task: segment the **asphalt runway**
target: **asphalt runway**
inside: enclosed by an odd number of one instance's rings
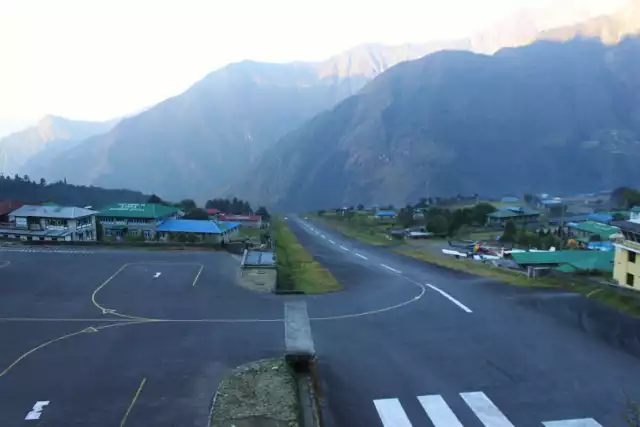
[[[125,252],[104,250],[91,254],[43,251],[19,252],[0,252],[0,426],[207,426],[212,399],[220,381],[229,371],[241,364],[258,359],[281,356],[283,352],[282,301],[273,295],[253,293],[238,286],[233,282],[239,262],[227,253]]]
[[[555,318],[545,311],[547,300],[559,304],[583,297],[554,291],[518,288],[435,267],[349,239],[317,223],[289,216],[289,223],[302,244],[346,286],[357,281],[358,271],[364,277],[376,276],[391,289],[403,289],[416,282],[426,288],[423,296],[399,308],[372,315],[342,320],[338,327],[330,322],[313,322],[312,327],[323,390],[326,424],[332,426],[383,426],[387,427],[436,426],[520,427],[535,426],[569,427],[626,426],[622,417],[628,399],[640,400],[640,360],[617,347]]]
[[[621,417],[627,398],[640,399],[640,360],[546,313],[547,301],[560,306],[577,296],[554,292],[516,288],[432,266],[352,240],[316,224],[290,217],[290,225],[300,241],[344,286],[343,292],[312,296],[280,296],[253,292],[236,285],[238,259],[221,252],[0,250],[0,426],[206,426],[212,398],[222,377],[238,365],[258,359],[283,355],[283,308],[286,301],[303,299],[307,302],[318,359],[326,426],[443,427],[521,427],[532,426],[561,427],[624,426]]]

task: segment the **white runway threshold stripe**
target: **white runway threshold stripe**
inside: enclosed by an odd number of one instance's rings
[[[354,254],[362,259],[367,260],[369,259],[365,256],[361,254],[357,253]]]
[[[604,427],[599,423],[591,418],[586,419],[575,419],[571,420],[557,421],[543,422],[544,427]]]
[[[395,398],[383,399],[375,400],[374,404],[384,427],[413,427],[407,416],[399,400]]]
[[[417,398],[430,419],[435,427],[463,427],[463,426],[443,398],[439,395],[430,395],[428,396],[418,396]]]
[[[469,393],[459,393],[462,398],[472,410],[485,427],[515,427],[506,417],[483,392],[471,392]]]
[[[426,286],[439,293],[446,298],[452,302],[464,311],[468,313],[472,313],[472,310],[462,303],[447,293],[437,287],[430,284],[426,284]]]
[[[385,264],[381,264],[383,263],[379,264],[384,268],[393,272],[399,274],[402,272]]]

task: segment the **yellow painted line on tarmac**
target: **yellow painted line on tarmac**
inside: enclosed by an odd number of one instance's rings
[[[124,427],[126,423],[127,419],[133,408],[146,382],[146,378],[143,378],[130,404],[121,421],[120,426],[120,427]]]
[[[45,347],[56,342],[64,340],[68,338],[88,332],[85,328],[82,330],[68,334],[62,336],[48,341],[39,345],[24,353],[20,356],[12,363],[0,373],[0,377],[1,377],[8,373],[11,369],[28,356]]]
[[[98,327],[88,327],[78,331],[58,337],[43,343],[35,347],[24,353],[0,373],[0,378],[6,374],[19,363],[26,358],[37,351],[42,349],[54,343],[85,333],[95,333],[101,330],[113,327],[130,325],[132,324],[145,323],[145,321],[130,321],[126,322],[120,322]]]
[[[192,284],[192,287],[195,287],[198,280],[203,270],[204,266],[203,264],[200,264],[200,268]]]

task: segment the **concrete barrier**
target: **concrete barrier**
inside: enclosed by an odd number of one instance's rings
[[[293,361],[304,360],[312,360],[315,356],[315,351],[309,318],[307,311],[307,306],[305,301],[291,301],[285,303],[285,317],[284,321],[285,337],[285,359]]]

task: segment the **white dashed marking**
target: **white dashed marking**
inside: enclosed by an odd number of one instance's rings
[[[381,264],[383,263],[379,264],[386,269],[387,269],[395,273],[399,274],[402,272],[385,264]]]
[[[335,244],[335,241],[334,241],[330,239],[329,238],[329,242],[332,244]]]
[[[365,256],[358,253],[355,253],[355,255],[365,260],[369,259]]]
[[[459,307],[463,310],[468,313],[472,313],[472,310],[470,309],[459,301],[447,293],[436,287],[430,284],[425,285],[439,293],[443,296],[448,299]]]
[[[345,251],[349,251],[349,249],[343,246],[341,246],[339,247]]]

